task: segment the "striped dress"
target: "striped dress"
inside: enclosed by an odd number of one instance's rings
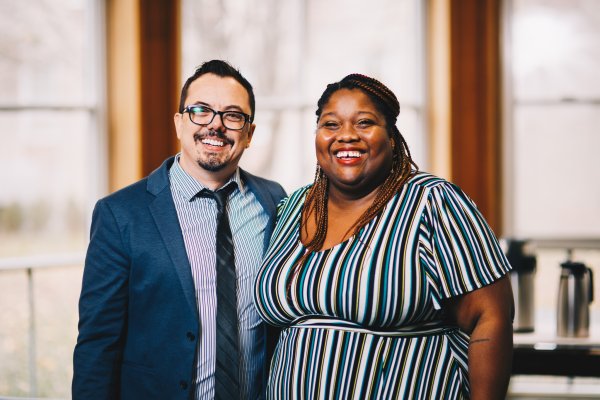
[[[284,327],[271,363],[267,392],[268,399],[460,399],[469,397],[467,357],[468,335],[445,323],[441,306],[444,299],[470,292],[495,281],[507,273],[510,267],[494,235],[472,202],[457,186],[430,174],[418,173],[391,199],[382,212],[351,238],[329,249],[313,253],[296,274],[292,274],[293,263],[306,251],[299,239],[300,215],[309,185],[293,193],[279,207],[277,224],[265,259],[256,279],[255,302],[260,315],[269,323]]]

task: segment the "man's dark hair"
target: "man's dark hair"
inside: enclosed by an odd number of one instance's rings
[[[255,107],[255,98],[252,85],[249,82],[239,71],[227,62],[222,60],[212,60],[203,63],[196,69],[193,75],[188,78],[182,88],[181,93],[179,107],[179,112],[182,113],[185,106],[184,103],[187,97],[189,87],[193,81],[205,74],[211,73],[221,77],[230,77],[234,79],[244,87],[248,94],[250,106],[250,122],[254,121]]]

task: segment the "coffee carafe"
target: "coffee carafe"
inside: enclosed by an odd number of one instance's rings
[[[515,313],[513,323],[513,330],[516,332],[534,332],[535,311],[534,302],[535,288],[534,281],[536,269],[536,257],[533,255],[530,247],[525,240],[507,240],[506,256],[513,269],[510,271],[510,275],[515,307]]]
[[[567,261],[561,264],[561,271],[558,294],[557,315],[557,335],[565,337],[589,337],[589,306],[593,299],[593,274],[592,269],[588,268],[585,264],[579,262]]]

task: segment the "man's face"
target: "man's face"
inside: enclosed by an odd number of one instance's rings
[[[229,178],[235,170],[244,151],[250,144],[255,126],[249,122],[240,130],[227,129],[223,124],[220,116],[216,115],[208,125],[202,126],[194,124],[190,119],[189,113],[175,113],[174,120],[178,138],[181,143],[181,154],[180,163],[185,170],[199,180],[223,180]],[[184,106],[201,105],[216,111],[232,111],[250,114],[249,96],[245,88],[232,77],[220,77],[210,73],[198,77],[189,87]]]

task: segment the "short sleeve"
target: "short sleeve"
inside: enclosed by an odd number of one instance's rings
[[[436,308],[440,306],[440,299],[461,295],[492,283],[506,274],[511,268],[494,234],[472,200],[457,186],[448,182],[443,182],[433,187],[429,195],[424,218],[426,237],[425,243],[426,253],[425,261],[433,286],[433,295]]]

